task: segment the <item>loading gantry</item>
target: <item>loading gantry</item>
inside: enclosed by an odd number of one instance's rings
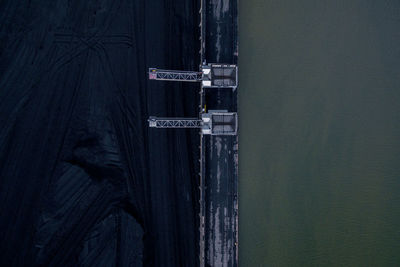
[[[202,82],[202,88],[231,88],[235,90],[237,86],[237,69],[236,65],[222,64],[202,64],[200,72],[189,71],[166,70],[154,68],[149,68],[149,79],[153,80],[172,81]],[[201,129],[201,133],[207,135],[237,135],[237,112],[229,112],[226,110],[210,110],[206,113],[201,113],[199,118],[176,118],[148,117],[149,127],[156,128],[196,128]]]
[[[149,79],[155,80],[174,81],[201,82],[204,88],[229,88],[236,89],[237,85],[237,66],[228,64],[205,64],[201,66],[201,72],[192,71],[188,71],[168,70],[153,68],[149,68]]]
[[[201,133],[207,135],[237,135],[237,112],[228,112],[225,110],[211,110],[207,113],[201,113],[201,119],[193,118],[173,118],[153,117],[153,116],[148,119],[149,127],[156,128],[197,128],[201,129]]]

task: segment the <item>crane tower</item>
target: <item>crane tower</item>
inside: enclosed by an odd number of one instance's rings
[[[149,68],[149,80],[175,81],[200,82],[203,88],[230,88],[235,91],[237,87],[237,69],[236,65],[222,64],[204,64],[201,68],[201,72],[191,71],[168,70],[153,68]],[[170,118],[156,117],[152,116],[148,118],[149,127],[156,128],[196,128],[200,129],[202,134],[209,135],[237,135],[237,112],[229,112],[226,110],[210,110],[206,113],[201,113],[199,118]]]

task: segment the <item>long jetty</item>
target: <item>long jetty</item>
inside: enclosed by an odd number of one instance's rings
[[[199,254],[200,266],[238,266],[238,261],[238,136],[222,136],[204,135],[200,132],[200,223]],[[201,64],[214,63],[237,64],[238,53],[237,14],[237,0],[201,0],[200,13],[201,20],[199,25],[201,33],[200,41],[201,45]],[[205,110],[225,110],[229,112],[237,112],[237,90],[230,88],[205,88],[201,85],[200,96],[199,117]]]

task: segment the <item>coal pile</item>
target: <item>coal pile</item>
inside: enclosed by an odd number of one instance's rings
[[[0,266],[196,266],[198,259],[198,154],[199,138],[197,130],[169,130],[147,129],[147,116],[198,116],[198,85],[148,81],[147,72],[149,67],[197,70],[199,65],[198,2],[192,1],[69,0],[25,1],[6,0],[0,2],[0,238]]]

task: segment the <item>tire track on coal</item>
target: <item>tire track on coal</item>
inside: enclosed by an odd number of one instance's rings
[[[109,69],[111,76],[112,84],[118,89],[118,85],[114,74],[112,70],[112,68],[107,51],[105,49],[103,45],[103,52],[104,52],[103,56],[105,56],[105,60],[107,61],[107,65]],[[86,233],[96,221],[95,219],[91,224],[86,227],[78,225],[74,232],[82,232],[81,229],[83,228],[87,231],[83,231],[86,235]],[[66,241],[66,245],[64,242],[63,248],[69,248],[69,251],[73,250],[70,245],[72,245],[72,243],[70,244],[71,237],[69,236]],[[52,265],[52,262],[58,263],[56,262],[61,261],[66,258],[66,256],[55,256],[51,262]],[[95,47],[99,45],[99,39],[98,39],[94,41],[92,45],[86,43],[86,44],[89,49]],[[104,68],[104,61],[102,55],[102,54],[98,49],[94,49],[98,55],[101,61],[103,62],[102,65]],[[103,205],[101,211],[105,208],[107,208],[108,204],[107,203]],[[69,62],[69,60],[66,60],[63,64],[59,65],[59,67]],[[65,249],[61,249],[63,250],[63,255],[66,254]],[[119,42],[122,44],[126,44],[126,42]],[[81,41],[85,41],[82,38]],[[106,70],[105,73],[109,73]],[[60,261],[58,258],[56,257],[60,257]],[[85,234],[81,234],[81,236],[83,235]]]
[[[107,17],[104,20],[103,27],[98,30],[92,35],[91,34],[85,42],[89,43],[93,42],[93,44],[82,48],[85,45],[81,43],[73,47],[57,58],[53,64],[49,66],[49,70],[57,70],[64,65],[72,60],[78,56],[84,51],[89,49],[99,41],[104,35],[107,31],[114,19],[116,19],[116,16],[113,16],[120,8],[122,1],[118,1],[120,6],[116,7],[115,6],[116,1],[111,1],[112,5],[110,8],[110,12],[107,13]],[[72,33],[78,38],[79,34],[75,32]],[[72,54],[69,56],[68,58],[68,54]],[[79,51],[74,52],[75,50]],[[79,50],[77,49],[83,48]],[[62,33],[59,34],[62,35]],[[112,10],[115,9],[117,10]]]
[[[110,205],[111,206],[113,196],[109,185],[104,185],[103,183],[102,187],[93,200],[89,203],[85,209],[83,209],[76,205],[70,213],[76,215],[67,217],[72,217],[76,218],[74,222],[68,228],[65,232],[61,234],[61,238],[54,236],[51,241],[52,247],[47,253],[48,257],[46,261],[41,266],[60,266],[60,264],[65,264],[70,260],[74,253],[77,253],[80,245],[90,229],[99,221],[105,218],[111,211]]]

